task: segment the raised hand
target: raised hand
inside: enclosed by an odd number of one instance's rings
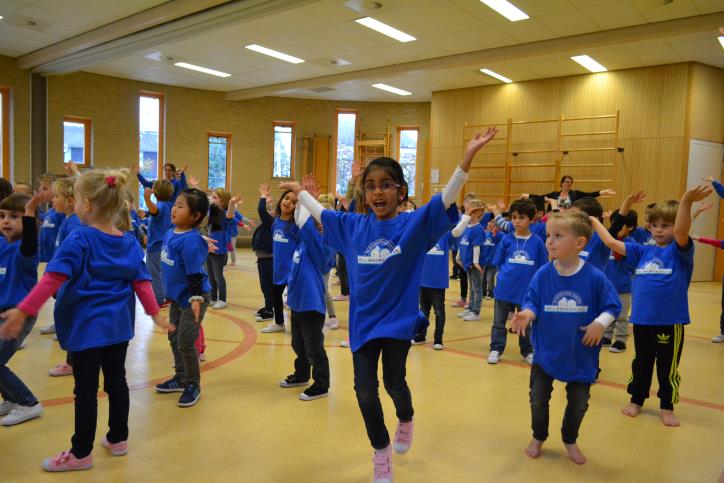
[[[262,198],[269,199],[271,196],[271,191],[270,187],[268,183],[264,183],[259,186],[260,196]]]
[[[698,206],[697,208],[692,215],[692,219],[694,220],[698,218],[698,216],[714,207],[714,203],[706,201],[702,201]]]
[[[707,197],[713,192],[712,188],[706,185],[700,185],[695,187],[688,189],[685,193],[683,197],[684,200],[691,202],[701,201]]]
[[[132,165],[130,166],[130,170],[134,175],[138,175],[140,172],[140,167],[137,165]]]
[[[247,232],[251,232],[252,230],[251,226],[250,226],[246,224],[242,225],[242,229],[243,227]]]
[[[600,196],[614,196],[618,193],[614,190],[610,189],[599,190]]]
[[[602,339],[605,329],[603,325],[598,323],[594,321],[586,326],[580,327],[580,330],[585,332],[582,341],[583,344],[589,347],[593,347],[599,345]]]
[[[280,183],[279,188],[285,191],[289,190],[295,193],[295,194],[299,194],[303,189],[303,187],[298,182],[294,181],[287,181],[289,182],[284,182]]]
[[[240,201],[240,195],[236,195],[230,199],[229,204],[231,206],[236,206]]]
[[[498,131],[497,126],[490,126],[484,134],[480,133],[476,133],[474,137],[470,140],[467,146],[465,156],[466,158],[470,159],[484,146],[490,141],[494,138]]]
[[[77,174],[78,174],[78,169],[76,164],[72,161],[64,163],[64,168],[68,176],[73,176]]]
[[[360,176],[362,172],[361,161],[359,160],[354,160],[352,164],[351,169],[352,180],[355,180]]]
[[[199,183],[199,179],[196,177],[192,176],[187,179],[188,185],[194,188],[198,189]]]
[[[148,187],[144,189],[144,197],[149,198],[150,198],[153,193],[153,192],[152,188],[148,188]]]
[[[25,207],[25,216],[35,217],[37,208],[43,201],[42,194],[36,193],[28,202]]]
[[[703,181],[711,183],[717,180],[712,176],[708,176],[704,178],[703,177]]]
[[[612,215],[612,211],[608,210],[606,211],[604,211],[602,215],[604,219],[610,219]]]

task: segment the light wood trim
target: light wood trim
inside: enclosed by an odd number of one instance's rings
[[[232,134],[227,132],[221,132],[209,131],[207,134],[207,155],[206,159],[207,187],[207,191],[209,188],[209,181],[210,175],[209,171],[210,167],[209,158],[210,154],[209,141],[209,137],[223,137],[227,139],[226,148],[226,176],[225,189],[231,192],[231,169],[232,165],[231,161],[232,151]]]
[[[6,179],[10,179],[10,167],[11,163],[10,146],[10,88],[5,86],[0,86],[0,102],[2,102],[2,131],[0,134],[2,141],[2,165],[0,175]]]
[[[296,151],[296,122],[290,121],[272,121],[272,151],[271,174],[270,178],[277,179],[294,179],[295,175]],[[291,172],[289,177],[274,177],[274,128],[277,126],[292,127],[292,140],[291,151],[292,155],[290,167],[291,167]]]
[[[588,167],[614,167],[616,163],[582,163],[580,164],[560,165],[561,168],[567,168]]]
[[[83,163],[75,163],[80,167],[88,167],[92,166],[92,119],[77,116],[65,115],[63,118],[63,123],[68,122],[80,124],[83,124],[84,128],[84,138],[83,159]]]
[[[159,119],[157,165],[157,179],[164,179],[165,154],[165,95],[159,92],[147,91],[141,90],[138,97],[156,98],[159,102]],[[140,135],[139,138],[139,147],[136,153],[140,153]]]
[[[617,130],[612,130],[614,131],[594,131],[590,132],[568,133],[564,133],[560,135],[564,137],[577,136],[582,136],[603,135],[616,134]]]

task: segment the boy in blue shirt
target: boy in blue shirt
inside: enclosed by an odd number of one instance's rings
[[[630,319],[634,326],[635,357],[632,363],[632,375],[627,390],[631,397],[629,405],[622,409],[622,413],[633,418],[639,414],[645,401],[648,397],[655,363],[659,383],[660,417],[664,426],[678,426],[679,422],[673,412],[674,406],[679,400],[678,390],[680,383],[678,368],[684,340],[684,325],[690,323],[688,307],[688,289],[693,270],[694,246],[689,235],[692,203],[706,198],[713,190],[703,185],[687,190],[679,203],[673,200],[658,203],[651,211],[647,220],[656,245],[644,245],[637,243],[615,240],[598,221],[594,221],[594,226],[604,242],[613,250],[625,256],[628,263],[635,267],[635,275],[632,285],[632,311]]]
[[[61,223],[65,218],[65,214],[56,210],[52,206],[45,214],[40,230],[39,239],[39,250],[40,262],[49,262],[55,251],[55,243]],[[40,184],[39,193],[44,203],[52,203],[54,198],[53,187],[52,187],[55,176],[51,174],[45,174],[39,178]]]
[[[162,280],[161,265],[161,252],[165,233],[172,227],[171,212],[175,198],[174,184],[167,180],[155,180],[152,189],[144,188],[144,199],[146,203],[149,219],[146,256],[146,264],[151,277],[153,289],[157,302],[162,308],[168,305],[165,300],[165,293]],[[151,198],[152,193],[156,198],[155,204]]]
[[[470,301],[467,309],[456,315],[466,321],[476,321],[481,319],[479,315],[482,303],[484,270],[481,266],[481,248],[484,242],[485,235],[481,220],[484,210],[484,206],[481,201],[475,199],[467,201],[466,210],[469,214],[469,225],[464,230],[460,242],[459,256],[464,269],[467,273]],[[460,228],[456,227],[455,233]]]
[[[505,236],[498,245],[492,263],[499,268],[495,292],[494,315],[488,364],[497,364],[505,349],[507,338],[506,324],[508,317],[518,310],[523,302],[527,288],[535,272],[549,261],[543,239],[530,232],[530,225],[536,213],[536,208],[532,201],[521,199],[513,202],[510,208],[511,221],[515,231]],[[529,334],[518,337],[521,354],[530,365],[533,360],[533,351]]]
[[[524,452],[532,458],[537,458],[548,435],[549,405],[554,379],[566,383],[567,403],[561,431],[564,444],[571,460],[578,464],[584,464],[586,460],[576,443],[580,426],[588,407],[590,388],[596,377],[599,363],[600,344],[605,328],[612,323],[622,308],[613,286],[603,273],[578,257],[592,235],[592,226],[584,213],[578,210],[571,210],[564,213],[553,214],[548,221],[546,246],[553,260],[542,268],[533,276],[523,304],[523,310],[516,313],[511,323],[513,330],[520,335],[524,335],[529,324],[533,322],[531,331],[535,357],[532,364],[530,382],[530,398],[533,438]]]
[[[580,257],[600,270],[604,272],[608,263],[611,251],[601,240],[597,234],[593,233],[586,245],[579,255]],[[585,197],[575,201],[572,206],[582,211],[589,216],[596,217],[602,224],[603,220],[603,207],[595,198]],[[612,236],[617,236],[619,233],[612,233]]]
[[[495,286],[495,280],[497,272],[497,268],[493,263],[493,259],[497,245],[502,240],[503,235],[498,229],[494,219],[488,222],[483,245],[482,261],[481,265],[484,269],[483,297],[492,299]]]

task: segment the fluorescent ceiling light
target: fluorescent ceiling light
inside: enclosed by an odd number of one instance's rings
[[[256,44],[252,44],[244,47],[250,50],[266,55],[288,62],[295,64],[306,62],[304,60],[290,55],[267,48]]]
[[[393,93],[399,95],[404,96],[411,95],[412,93],[404,90],[387,85],[382,83],[377,83],[379,84],[373,84],[372,87]]]
[[[378,32],[397,40],[401,42],[408,42],[416,40],[416,38],[408,34],[376,20],[370,17],[363,17],[354,21],[358,23]]]
[[[572,56],[571,59],[587,69],[592,72],[603,72],[608,70],[605,67],[587,55]]]
[[[184,62],[177,62],[173,65],[180,67],[188,69],[223,78],[232,76],[230,74],[219,71],[207,68]]]
[[[484,69],[480,69],[481,72],[497,79],[503,82],[508,83],[512,83],[513,81],[512,80],[493,71],[486,68],[482,68]]]
[[[724,47],[724,36],[719,36],[718,39],[722,47],[723,49]],[[2,18],[1,16],[0,18]]]
[[[482,0],[480,1],[511,21],[515,22],[516,21],[528,19],[528,15],[517,7],[506,0]]]
[[[1,20],[5,17],[2,16],[0,16],[0,20]]]

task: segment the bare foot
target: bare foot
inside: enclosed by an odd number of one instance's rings
[[[543,442],[533,438],[529,444],[524,450],[525,454],[531,458],[536,458],[540,456],[542,449]]]
[[[672,410],[666,410],[662,409],[660,414],[660,418],[662,422],[665,426],[671,427],[675,427],[681,425]]]
[[[581,465],[586,463],[587,459],[583,454],[578,447],[576,443],[572,444],[567,444],[563,443],[566,448],[570,459],[577,464]]]
[[[635,417],[639,414],[643,407],[633,403],[629,403],[626,407],[624,407],[621,411],[623,414],[631,417]]]

